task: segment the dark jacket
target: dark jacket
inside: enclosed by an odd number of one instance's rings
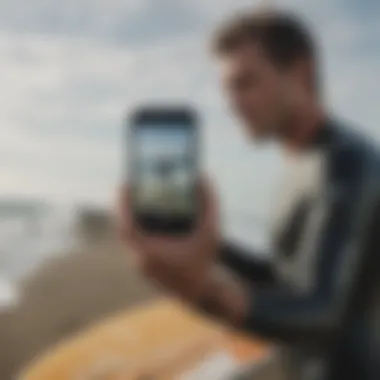
[[[246,319],[244,328],[249,332],[277,341],[283,348],[283,354],[289,366],[289,378],[311,380],[318,379],[373,380],[380,379],[380,302],[379,296],[380,274],[380,155],[376,146],[362,136],[333,120],[328,120],[310,146],[289,164],[284,183],[280,188],[272,229],[273,261],[267,263],[257,259],[254,252],[244,252],[236,246],[226,243],[222,250],[221,261],[235,272],[248,279],[252,285],[252,310]]]

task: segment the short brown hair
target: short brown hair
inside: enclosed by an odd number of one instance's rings
[[[295,15],[290,13],[280,11],[256,12],[240,14],[224,23],[216,33],[213,40],[213,51],[218,55],[224,55],[229,53],[243,44],[253,42],[259,43],[268,57],[275,64],[281,67],[285,67],[290,65],[300,58],[304,58],[313,60],[315,57],[315,42],[309,30],[299,18]]]

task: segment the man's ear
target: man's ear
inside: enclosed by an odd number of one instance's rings
[[[311,92],[315,91],[315,80],[316,82],[315,73],[315,66],[313,62],[309,59],[300,59],[296,62],[295,67],[296,75],[298,76],[298,80],[301,85],[308,91],[312,91]]]
[[[286,96],[290,104],[302,104],[306,99],[307,101],[307,96],[310,91],[314,91],[314,75],[312,66],[309,61],[303,60],[297,60],[287,71],[285,87]]]

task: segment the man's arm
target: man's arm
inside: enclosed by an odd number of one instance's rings
[[[347,162],[347,170],[340,173],[340,183],[344,192],[336,199],[325,205],[323,216],[320,221],[320,231],[314,245],[309,249],[315,249],[317,260],[315,271],[315,285],[307,294],[297,295],[282,288],[268,289],[257,289],[253,286],[225,277],[211,276],[209,289],[200,305],[207,311],[226,320],[235,326],[265,337],[288,342],[311,341],[315,342],[327,339],[338,329],[349,298],[354,286],[355,276],[360,265],[360,259],[361,250],[356,245],[358,231],[356,221],[358,217],[357,208],[363,186],[361,170],[352,170],[351,162]]]
[[[273,268],[271,262],[268,260],[263,258],[263,254],[259,255],[255,253],[248,252],[237,245],[230,242],[224,242],[219,253],[219,262],[234,273],[247,279],[256,285],[269,286],[273,286],[275,283],[275,277],[273,273]]]

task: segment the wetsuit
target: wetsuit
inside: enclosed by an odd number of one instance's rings
[[[252,308],[245,322],[244,329],[249,332],[278,342],[284,359],[288,366],[289,380],[371,380],[380,379],[380,154],[373,143],[335,120],[327,120],[310,145],[289,162],[284,183],[280,188],[272,229],[273,262],[264,262],[253,252],[248,253],[231,244],[226,243],[221,252],[222,263],[247,280],[252,286]]]

